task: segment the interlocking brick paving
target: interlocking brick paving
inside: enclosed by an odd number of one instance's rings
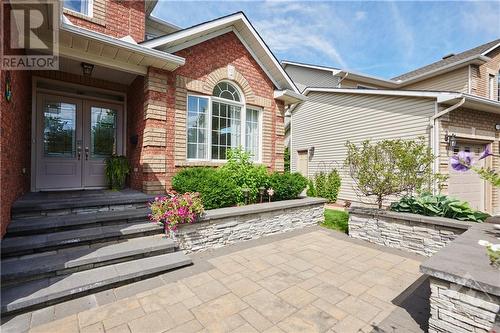
[[[139,333],[170,332],[305,332],[425,332],[429,310],[427,298],[428,286],[426,279],[419,272],[421,257],[351,239],[334,231],[315,227],[270,237],[204,253],[193,255],[194,266],[153,278],[150,289],[144,281],[81,298],[86,308],[76,300],[26,314],[5,321],[1,332],[79,332],[116,332]]]

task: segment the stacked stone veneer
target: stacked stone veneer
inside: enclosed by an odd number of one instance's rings
[[[434,278],[430,278],[430,282],[431,294],[430,298],[431,316],[429,320],[429,333],[454,332],[458,333],[467,332],[490,332],[495,325],[500,329],[500,319],[499,315],[500,307],[500,297],[495,295],[466,287],[450,282]]]
[[[252,239],[256,239],[270,235],[303,228],[309,226],[316,225],[324,220],[324,200],[320,199],[305,198],[301,199],[277,202],[211,210],[199,222],[189,225],[184,225],[179,228],[177,234],[177,239],[181,248],[187,252],[196,252],[220,247]]]
[[[412,214],[406,214],[379,210],[367,208],[353,208],[350,210],[349,227],[349,236],[381,245],[405,250],[426,256],[430,256],[438,251],[469,228],[470,223],[443,218],[428,217]]]

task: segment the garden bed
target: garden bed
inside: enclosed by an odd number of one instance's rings
[[[264,237],[268,235],[285,232],[319,224],[323,221],[324,207],[326,200],[318,198],[299,198],[301,199],[287,200],[274,202],[208,210],[196,223],[179,225],[176,235],[180,248],[186,252],[198,252],[248,240]]]
[[[402,213],[369,208],[354,207],[349,210],[349,236],[381,245],[405,250],[427,256],[431,256],[463,233],[471,226],[478,223],[461,221],[439,217],[431,217],[407,213]]]

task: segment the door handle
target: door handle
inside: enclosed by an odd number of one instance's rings
[[[81,148],[79,145],[77,148],[77,159],[80,160],[81,158]]]
[[[88,160],[89,154],[89,148],[87,147],[85,147],[85,159]]]

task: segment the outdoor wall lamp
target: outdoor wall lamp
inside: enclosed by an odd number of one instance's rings
[[[90,77],[93,71],[94,67],[94,65],[89,63],[82,62],[81,64],[82,70],[83,75],[89,77]]]
[[[456,136],[453,132],[450,136],[448,133],[448,131],[446,131],[444,139],[448,144],[448,149],[451,150],[456,147],[457,143]]]
[[[500,124],[495,124],[495,129],[496,131],[500,131]]]
[[[314,157],[315,148],[313,145],[312,148],[311,146],[308,150],[309,156],[310,159],[313,155]]]

